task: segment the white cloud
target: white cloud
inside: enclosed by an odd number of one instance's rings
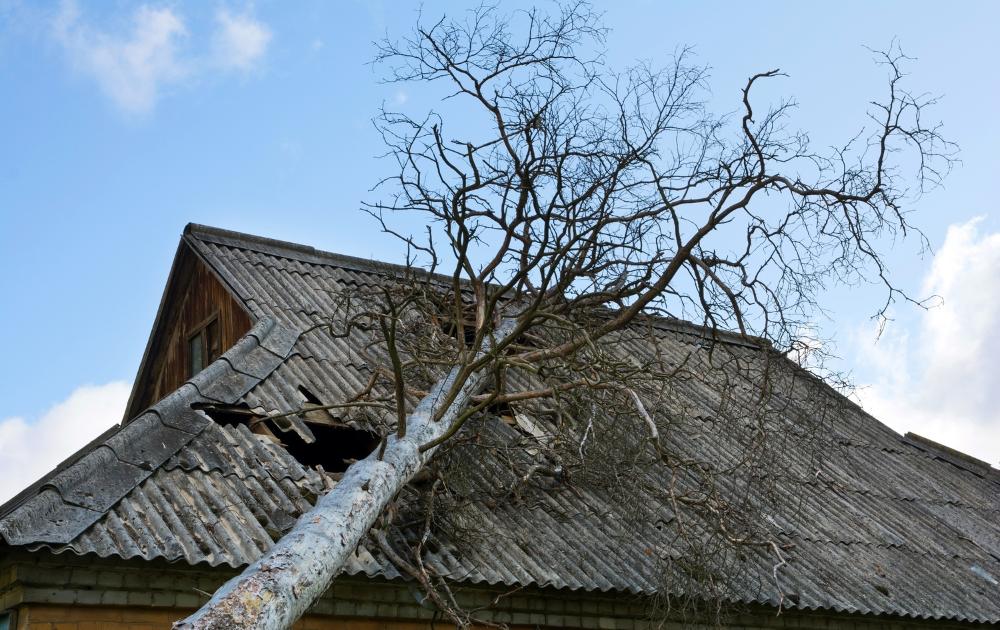
[[[944,245],[935,258],[924,284],[924,295],[939,295],[944,302],[922,314],[918,331],[912,333],[891,322],[879,344],[863,350],[860,357],[865,373],[879,375],[861,397],[864,405],[871,413],[900,432],[911,431],[990,462],[995,466],[1000,465],[1000,309],[1000,233],[980,234],[978,228],[981,218],[949,228]]]
[[[290,140],[283,140],[280,144],[280,150],[287,155],[290,156],[293,161],[297,162],[301,156],[301,145],[299,142]]]
[[[146,113],[153,109],[166,86],[199,76],[210,70],[251,70],[262,60],[273,36],[268,26],[246,14],[232,14],[225,10],[219,11],[211,39],[211,50],[199,55],[188,52],[184,45],[190,38],[183,16],[170,8],[155,8],[143,4],[133,12],[123,32],[107,32],[85,21],[75,0],[64,0],[53,25],[53,35],[65,50],[72,66],[77,70],[94,78],[104,93],[126,112],[134,114]]]
[[[383,2],[380,0],[354,0],[356,2],[360,1],[366,7],[373,22],[378,30],[384,30],[385,26],[385,10]]]
[[[397,106],[403,105],[408,99],[408,95],[402,91],[398,91],[395,95],[394,99]]]
[[[249,70],[262,58],[272,37],[270,29],[262,23],[253,19],[248,15],[233,15],[223,9],[217,15],[219,27],[215,34],[214,41],[217,60],[222,67]]]
[[[0,502],[4,502],[40,478],[69,456],[121,420],[131,388],[127,383],[117,381],[101,386],[84,386],[77,389],[64,401],[55,405],[36,422],[29,423],[19,416],[0,420]]]
[[[66,0],[53,26],[56,39],[64,46],[72,64],[80,71],[93,75],[103,91],[123,109],[133,113],[145,112],[153,107],[164,84],[177,81],[185,76],[188,70],[178,57],[178,41],[186,35],[187,31],[181,18],[168,8],[154,9],[144,5],[137,9],[131,18],[131,31],[125,36],[116,36],[101,32],[81,22],[79,9],[74,1]]]
[[[312,42],[312,46],[313,50],[317,52],[323,48],[324,44],[325,43],[321,40],[317,39]]]

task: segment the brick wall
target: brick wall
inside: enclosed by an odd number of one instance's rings
[[[171,609],[167,610],[144,607],[109,607],[87,606],[34,605],[22,607],[18,612],[16,630],[170,630],[173,622],[190,614],[195,610]],[[293,630],[434,630],[431,624],[422,622],[330,617],[319,615],[307,615],[292,626]],[[448,622],[439,622],[438,627],[452,627]],[[512,625],[511,630],[530,630]]]
[[[127,607],[33,604],[19,607],[15,630],[170,630],[173,622],[191,614],[195,609],[159,608],[144,606]],[[955,628],[966,629],[987,624],[964,624],[910,619],[906,621],[882,619],[870,616],[861,619],[851,616],[830,616],[818,615],[805,618],[767,615],[738,615],[726,626],[727,630],[918,630]],[[433,624],[428,621],[380,619],[307,614],[292,626],[292,630],[446,630],[453,627],[446,619]],[[717,626],[666,621],[662,630],[718,630]],[[539,625],[510,625],[510,630],[538,630]],[[605,627],[602,623],[601,630],[614,630],[613,626]]]
[[[67,606],[47,605],[31,605],[18,608],[17,630],[116,630],[120,628],[126,628],[138,630],[168,630],[179,614],[183,615],[186,611],[134,607]]]
[[[236,571],[231,567],[191,566],[159,560],[128,560],[59,554],[14,552],[0,555],[0,610],[17,610],[16,630],[169,630],[173,622],[190,614]],[[509,624],[513,630],[715,630],[719,628],[671,620],[662,624],[650,622],[652,611],[645,600],[622,593],[583,593],[537,587],[523,588],[502,597],[505,589],[483,585],[465,585],[453,592],[460,607],[479,610],[477,617],[487,622]],[[445,619],[433,625],[434,611],[421,605],[422,594],[411,584],[398,580],[341,575],[295,627],[300,630],[447,630],[453,626]],[[978,630],[988,624],[814,611],[785,610],[779,617],[771,607],[760,607],[730,612],[724,622],[726,630]]]

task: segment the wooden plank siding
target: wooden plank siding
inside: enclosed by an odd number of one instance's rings
[[[126,421],[131,420],[151,405],[179,387],[188,379],[188,335],[214,315],[218,315],[221,340],[220,353],[224,353],[249,331],[255,321],[240,301],[236,299],[201,259],[182,241],[147,348],[126,413]]]

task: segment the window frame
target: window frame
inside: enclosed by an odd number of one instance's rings
[[[211,356],[211,351],[203,334],[211,324],[218,322],[218,341],[219,357],[223,354],[222,332],[221,319],[221,309],[217,309],[212,314],[205,318],[194,327],[187,333],[184,348],[184,355],[185,373],[187,380],[193,377],[198,373],[194,373],[192,364],[193,358],[191,351],[191,343],[194,338],[201,335],[202,355],[202,366],[200,371],[202,371],[212,363]]]

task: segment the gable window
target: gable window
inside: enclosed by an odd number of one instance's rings
[[[218,313],[204,322],[188,335],[187,352],[188,378],[193,377],[218,358],[221,354],[221,343]]]

